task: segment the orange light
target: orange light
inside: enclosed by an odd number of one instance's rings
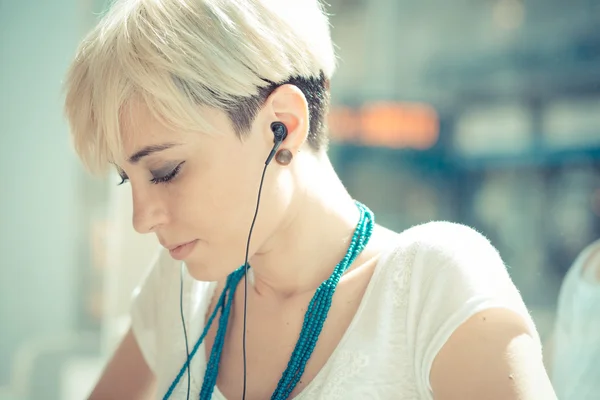
[[[357,111],[346,107],[333,108],[329,120],[332,138],[344,141],[357,141],[368,146],[379,146],[397,148],[412,148],[422,150],[430,148],[437,142],[439,135],[439,122],[437,114],[433,108],[427,105],[421,104],[384,102],[366,104]]]

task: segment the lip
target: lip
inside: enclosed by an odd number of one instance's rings
[[[165,246],[169,251],[171,257],[177,260],[182,260],[186,259],[195,247],[198,241],[198,239],[192,241],[170,246]]]

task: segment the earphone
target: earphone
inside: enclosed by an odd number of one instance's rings
[[[259,210],[261,195],[266,171],[268,166],[277,153],[278,149],[286,138],[288,133],[287,127],[281,121],[276,121],[269,125],[274,136],[273,146],[265,162],[258,190],[257,200],[254,214],[248,235],[245,253],[244,268],[244,297],[243,320],[243,385],[242,400],[245,400],[247,383],[246,354],[246,338],[247,304],[248,281],[247,276],[249,267],[248,262],[250,242],[253,230]],[[180,311],[186,350],[187,388],[187,400],[190,398],[190,358],[186,327],[183,309],[183,283],[184,265],[182,262],[180,276],[181,280],[180,289]]]
[[[265,167],[270,163],[277,152],[280,146],[287,136],[287,128],[282,122],[276,121],[271,124],[271,129],[273,133],[274,137],[274,145],[270,153],[265,162]],[[259,195],[262,188],[259,186]]]

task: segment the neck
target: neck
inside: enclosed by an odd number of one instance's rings
[[[359,218],[359,210],[339,179],[327,157],[314,159],[314,164],[306,167],[302,164],[304,180],[310,184],[303,186],[303,192],[291,206],[289,215],[280,228],[251,259],[253,288],[260,295],[287,298],[315,290],[322,282],[328,278],[346,253]]]

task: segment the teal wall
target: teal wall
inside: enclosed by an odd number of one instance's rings
[[[52,337],[72,329],[76,322],[77,299],[76,295],[80,205],[78,199],[82,171],[69,145],[67,126],[62,115],[61,82],[86,24],[83,2],[75,0],[33,1],[0,0],[0,385],[7,383],[11,364],[17,348],[33,337]]]

